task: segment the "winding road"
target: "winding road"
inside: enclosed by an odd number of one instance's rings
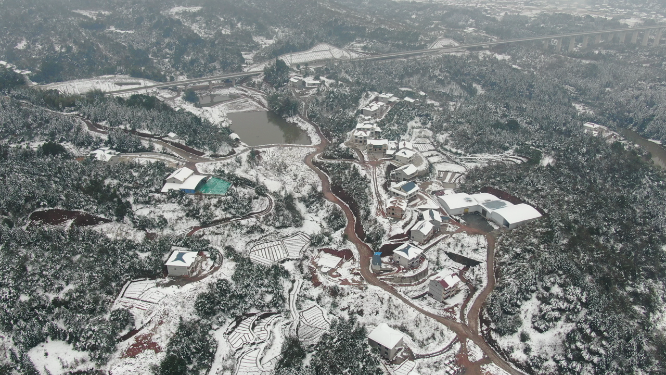
[[[370,271],[370,262],[373,252],[371,248],[359,238],[355,230],[356,224],[356,219],[349,206],[332,192],[328,176],[316,166],[313,162],[318,155],[322,154],[329,142],[323,135],[318,127],[314,124],[322,142],[315,147],[315,151],[305,157],[304,162],[321,178],[323,195],[326,199],[339,206],[343,211],[348,221],[344,232],[348,238],[358,249],[360,256],[360,270],[363,277],[369,284],[377,286],[399,299],[422,314],[439,322],[456,333],[458,340],[463,344],[467,338],[474,342],[494,364],[511,374],[517,375],[523,373],[514,368],[496,353],[479,333],[478,322],[479,312],[485,300],[492,291],[495,285],[494,268],[494,259],[495,239],[492,235],[483,233],[475,229],[460,225],[463,230],[475,234],[482,234],[486,237],[488,245],[487,252],[487,273],[488,281],[484,289],[474,302],[468,316],[468,324],[461,323],[432,313],[416,305],[409,299],[401,294],[393,287],[380,279]],[[466,370],[466,374],[481,374],[481,365],[488,362],[482,360],[472,363],[467,360],[466,346],[464,344],[462,355],[464,359],[462,363]]]

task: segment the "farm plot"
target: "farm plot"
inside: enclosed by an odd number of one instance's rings
[[[268,375],[272,374],[273,370],[265,370],[261,365],[260,361],[260,357],[262,352],[261,348],[255,348],[242,354],[238,359],[236,370],[235,374],[242,375]]]
[[[416,143],[413,145],[415,149],[421,152],[426,152],[435,150],[435,147],[430,143]]]
[[[297,332],[299,339],[306,345],[315,345],[329,328],[331,323],[326,319],[324,311],[317,304],[299,312],[299,322]]]
[[[309,50],[305,51],[287,54],[280,56],[279,58],[289,65],[301,64],[316,61],[335,59],[351,59],[360,56],[360,54],[342,49],[336,47],[325,43],[323,43],[315,46]]]
[[[270,266],[272,264],[285,259],[299,259],[303,250],[310,244],[310,238],[306,233],[298,232],[294,234],[280,239],[276,239],[259,243],[253,246],[250,250],[250,259],[258,263]]]
[[[228,332],[227,340],[234,349],[237,350],[247,344],[266,342],[269,336],[269,330],[268,328],[278,316],[276,315],[271,315],[265,318],[265,314],[258,314],[244,320],[237,326],[233,328],[231,332]]]
[[[406,375],[410,374],[415,367],[415,362],[413,361],[408,360],[406,361],[405,361],[401,364],[393,369],[392,374],[397,375]]]

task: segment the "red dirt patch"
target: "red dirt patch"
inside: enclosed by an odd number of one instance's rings
[[[160,346],[152,340],[152,334],[144,334],[136,337],[135,341],[123,354],[122,358],[133,358],[137,356],[141,353],[147,350],[151,350],[159,354],[162,350]]]
[[[110,223],[112,220],[95,216],[85,212],[77,211],[70,211],[58,209],[48,209],[50,210],[38,211],[33,212],[29,217],[30,220],[44,224],[51,225],[57,225],[73,219],[73,225],[80,226],[96,225],[102,223]]]

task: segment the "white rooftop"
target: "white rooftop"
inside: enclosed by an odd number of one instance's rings
[[[479,204],[473,197],[466,193],[457,193],[453,194],[437,197],[440,202],[445,202],[448,207],[452,210],[466,207],[470,207]]]
[[[180,187],[180,189],[185,189],[192,190],[196,188],[200,181],[201,181],[207,178],[207,176],[197,175],[191,175]]]
[[[428,234],[429,233],[433,230],[434,226],[431,222],[426,220],[422,220],[416,224],[415,225],[412,229],[413,230],[418,231],[424,234]]]
[[[185,266],[189,267],[196,259],[198,253],[193,251],[180,250],[184,248],[174,248],[174,250],[167,262],[164,264],[167,266]]]
[[[424,219],[427,220],[434,220],[440,222],[442,221],[441,217],[440,212],[439,212],[435,210],[431,209],[424,212]]]
[[[182,183],[183,182],[195,172],[187,167],[183,167],[178,169],[168,176],[166,180],[174,178]]]
[[[535,208],[527,204],[521,203],[521,204],[509,206],[496,210],[495,212],[500,215],[510,224],[534,219],[538,218],[542,216]]]
[[[422,254],[423,250],[421,249],[417,246],[407,243],[406,243],[394,250],[394,254],[398,254],[398,255],[408,259],[409,260],[413,259],[417,257]]]
[[[403,337],[402,333],[396,330],[391,328],[385,323],[380,323],[368,336],[369,339],[387,348],[391,349],[395,348],[397,344],[401,341]]]
[[[395,170],[400,170],[404,172],[405,174],[410,175],[417,173],[418,169],[412,164],[407,164],[405,165],[400,167]]]
[[[414,151],[410,150],[405,148],[406,149],[402,149],[396,153],[396,156],[399,155],[406,158],[410,158],[416,154]]]
[[[388,140],[386,139],[376,139],[372,140],[368,140],[367,144],[370,145],[377,145],[379,146],[384,145],[388,145]]]
[[[477,193],[470,196],[473,198],[480,204],[482,204],[488,202],[500,200],[497,197],[491,194],[487,193]]]
[[[390,199],[389,199],[387,203],[387,207],[389,207],[394,206],[399,207],[404,211],[407,207],[407,202],[403,199],[398,197],[394,197]]]

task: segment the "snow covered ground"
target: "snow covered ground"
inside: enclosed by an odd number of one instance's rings
[[[84,79],[60,82],[53,83],[41,86],[44,89],[54,89],[66,94],[70,94],[81,95],[93,90],[100,90],[104,92],[114,91],[124,89],[134,88],[157,84],[157,82],[145,79],[132,77],[125,75],[107,75],[88,79]]]
[[[281,55],[278,58],[284,61],[287,65],[292,66],[319,61],[337,59],[349,59],[361,56],[359,53],[339,48],[326,43],[320,43],[308,50]],[[259,63],[248,68],[249,71],[257,71],[262,70],[266,63]]]
[[[59,375],[72,372],[89,370],[95,368],[94,364],[90,362],[88,353],[75,350],[72,344],[62,341],[49,339],[45,342],[41,343],[28,351],[28,356],[38,372],[42,375]]]

